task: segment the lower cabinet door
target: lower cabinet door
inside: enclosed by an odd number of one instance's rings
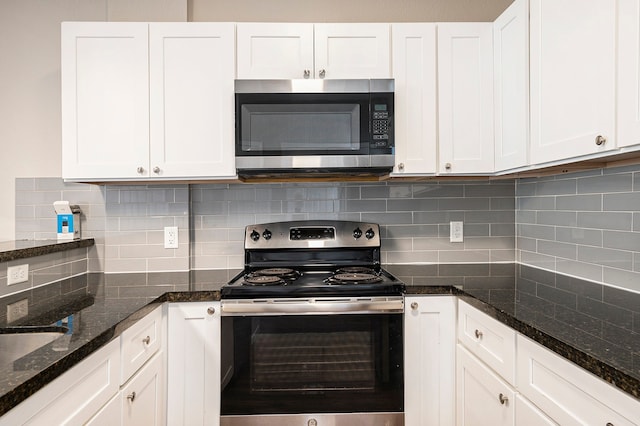
[[[162,362],[161,353],[157,353],[139,372],[135,374],[127,384],[122,388],[120,393],[122,408],[122,425],[125,426],[143,425],[148,426],[159,426],[164,424],[163,418],[164,406],[162,387]]]
[[[409,426],[413,425],[426,426],[446,426],[453,425],[455,416],[455,323],[456,298],[448,296],[417,296],[405,298],[404,328],[405,394],[405,424]]]
[[[463,347],[458,343],[457,353],[457,424],[470,426],[485,425],[500,426],[515,425],[515,393],[513,388]]]
[[[93,417],[87,422],[86,426],[112,426],[121,424],[122,410],[121,395],[117,394]]]
[[[518,394],[515,401],[515,420],[517,426],[557,426],[557,424],[525,398],[522,395]]]
[[[192,426],[206,425],[219,426],[220,420],[220,302],[186,302],[169,304],[168,313],[168,352],[167,356],[168,372],[167,394],[168,398],[167,424],[173,426],[187,425]]]

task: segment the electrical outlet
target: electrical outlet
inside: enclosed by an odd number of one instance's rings
[[[174,249],[179,247],[178,238],[178,227],[174,226],[164,227],[164,248],[167,249],[172,248]]]
[[[19,301],[7,305],[7,322],[11,323],[20,319],[24,317],[28,316],[28,299],[26,298]]]
[[[12,266],[7,268],[7,285],[11,285],[20,283],[28,281],[29,269],[29,264],[23,264],[21,265]]]
[[[450,242],[463,242],[463,222],[461,221],[451,221],[450,224]]]

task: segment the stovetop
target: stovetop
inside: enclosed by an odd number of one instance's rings
[[[345,221],[309,220],[304,221],[278,222],[245,226],[245,270],[221,289],[221,298],[275,298],[329,296],[395,296],[404,294],[404,283],[380,267],[380,255],[381,241],[379,225],[374,223]]]
[[[332,296],[390,296],[403,295],[405,288],[404,283],[383,269],[360,266],[347,266],[333,269],[302,268],[296,269],[279,267],[250,270],[246,270],[239,274],[220,290],[222,299],[237,298],[282,298]]]

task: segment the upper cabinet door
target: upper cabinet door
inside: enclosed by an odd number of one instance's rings
[[[530,0],[530,32],[531,160],[533,164],[578,157],[615,148],[616,38],[616,2],[609,0],[590,0],[587,6],[583,0]]]
[[[438,75],[439,109],[439,172],[446,174],[492,173],[494,169],[493,96],[493,50],[492,23],[438,23]]]
[[[618,102],[618,123],[617,146],[622,147],[640,144],[640,0],[618,0],[618,61],[617,68],[618,84],[617,88]]]
[[[151,23],[150,27],[151,149],[150,165],[152,177],[227,177],[235,175],[234,147],[234,59],[234,25],[230,23]]]
[[[436,54],[436,25],[431,23],[403,23],[392,25],[393,57],[393,77],[395,81],[394,103],[395,117],[396,164],[394,168],[394,175],[398,176],[416,174],[435,174],[437,158],[437,129]]]
[[[389,24],[383,23],[351,23],[349,24],[318,24],[314,25],[315,35],[315,78],[343,79],[352,78],[391,78],[390,61],[390,49]]]
[[[64,22],[61,27],[62,158],[62,175],[64,179],[101,178],[136,178],[149,176],[148,165],[149,124],[148,43],[148,25],[139,23]]]
[[[312,78],[314,74],[313,31],[313,24],[304,23],[300,24],[292,23],[237,23],[237,79],[289,79]]]
[[[529,115],[529,8],[528,0],[517,0],[501,14],[493,24],[494,73],[495,141],[495,171],[502,171],[528,165]]]

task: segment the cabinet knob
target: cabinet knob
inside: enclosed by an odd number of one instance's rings
[[[416,302],[412,302],[411,305],[410,304],[412,310],[417,310],[418,308],[418,303]]]
[[[399,163],[397,167],[399,171],[404,171],[405,166],[404,163]]]
[[[319,77],[321,78],[325,78],[326,72],[324,69],[320,69],[322,70],[319,70]]]
[[[599,146],[603,145],[605,144],[607,140],[606,137],[602,136],[603,135],[598,135],[595,140],[596,145]]]
[[[303,71],[303,75],[305,79],[308,79],[310,76],[311,75],[310,70],[306,69]]]
[[[149,345],[150,343],[150,336],[146,336],[142,341],[145,345]]]
[[[608,422],[607,421],[606,426],[614,426],[614,424],[610,422]]]
[[[136,397],[136,393],[134,392],[130,393],[132,394],[127,395],[127,399],[131,402],[135,402],[134,401]]]
[[[215,309],[214,307],[210,307],[207,309],[207,313],[210,315],[214,315],[215,313]]]
[[[501,392],[498,397],[499,401],[502,405],[505,405],[508,401],[508,397],[504,396]]]
[[[153,171],[154,173],[159,174],[161,169],[157,166],[156,165],[153,169]]]
[[[445,165],[445,169],[448,171],[450,171],[452,167],[452,164],[450,163],[446,163]]]
[[[138,166],[140,167],[137,167],[137,173],[139,174],[143,174],[144,172],[144,168],[142,166]]]
[[[483,333],[480,330],[476,329],[474,333],[476,338],[479,339],[481,339],[483,337]]]

